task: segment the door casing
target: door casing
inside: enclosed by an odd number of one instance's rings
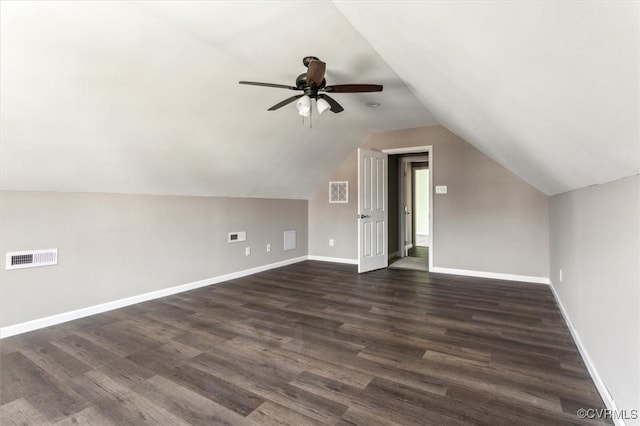
[[[429,163],[429,181],[431,197],[429,199],[429,224],[430,244],[428,254],[429,270],[433,270],[435,247],[434,213],[433,215],[435,201],[434,192],[435,183],[433,178],[435,165],[435,158],[433,146],[429,145],[427,146],[406,147],[398,148],[382,149],[382,152],[390,155],[403,154],[415,154],[419,160],[408,160],[411,161],[426,161],[423,159],[427,158]],[[401,192],[399,199],[399,220],[400,224],[399,237],[399,253],[402,257],[404,253],[404,237],[403,233],[405,228],[404,223],[404,215],[402,199],[404,194]],[[399,186],[398,190],[403,191],[402,187],[403,185],[401,174],[399,177]],[[398,167],[399,173],[402,173],[403,167]],[[411,158],[412,156],[402,158]]]

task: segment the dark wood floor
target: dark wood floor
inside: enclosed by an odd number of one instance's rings
[[[241,424],[426,425],[486,424],[543,425],[596,424],[576,417],[577,408],[604,408],[547,286],[466,278],[399,270],[381,270],[359,276],[353,266],[315,262],[305,262],[1,340],[0,424],[168,424]]]

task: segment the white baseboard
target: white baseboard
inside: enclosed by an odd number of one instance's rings
[[[309,261],[310,260],[328,262],[348,264],[357,265],[358,263],[358,259],[341,258],[321,256],[312,255],[308,255],[307,257]]]
[[[307,260],[308,256],[299,257],[240,271],[177,286],[150,292],[113,301],[33,320],[0,328],[0,339],[77,319],[96,314],[147,301],[227,281]]]
[[[529,276],[510,274],[488,272],[459,269],[436,267],[432,267],[429,272],[436,273],[449,274],[474,277],[495,279],[513,281],[517,281],[549,285],[550,281],[548,277],[543,277]]]
[[[602,379],[586,348],[583,344],[576,329],[574,327],[563,305],[561,300],[552,283],[550,283],[550,287],[555,299],[574,341],[594,383],[607,407],[607,408],[613,412],[617,412],[617,408],[614,401]],[[619,426],[624,426],[625,422],[621,419],[614,419],[614,423]]]

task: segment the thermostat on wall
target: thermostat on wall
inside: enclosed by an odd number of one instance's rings
[[[237,232],[230,232],[228,235],[228,243],[242,241],[246,241],[246,232],[244,231],[241,231]]]

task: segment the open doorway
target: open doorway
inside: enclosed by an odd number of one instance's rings
[[[392,161],[397,169],[396,179],[390,179],[389,185],[390,189],[396,187],[397,197],[393,197],[395,206],[389,206],[390,212],[394,208],[397,212],[397,220],[395,226],[397,230],[397,251],[391,254],[390,267],[395,268],[428,271],[429,267],[429,254],[432,239],[431,224],[431,186],[429,158],[428,153],[424,155],[410,154],[390,156],[390,172]],[[394,224],[390,223],[390,231]],[[392,202],[392,196],[388,199]]]

